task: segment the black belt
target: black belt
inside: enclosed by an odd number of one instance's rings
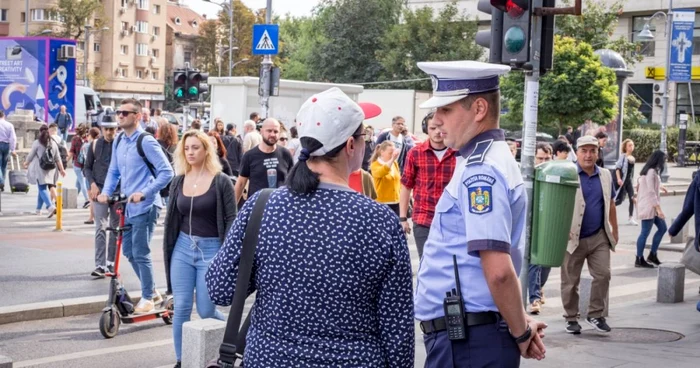
[[[465,319],[467,327],[488,324],[494,324],[501,318],[500,314],[497,312],[488,311],[490,312],[470,313],[465,313]],[[446,330],[446,325],[444,317],[440,317],[429,321],[424,321],[420,322],[421,331],[425,334],[429,334]]]

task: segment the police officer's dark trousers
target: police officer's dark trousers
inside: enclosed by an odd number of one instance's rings
[[[468,327],[468,338],[464,340],[449,341],[446,330],[424,335],[424,341],[427,354],[425,368],[443,368],[447,367],[462,368],[496,367],[503,368],[515,368],[520,366],[520,351],[514,339],[510,334],[504,320],[499,323],[474,326]]]

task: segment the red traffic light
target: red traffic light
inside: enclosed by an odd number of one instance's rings
[[[520,17],[523,13],[529,9],[529,0],[490,0],[491,5],[496,8],[506,13],[511,17],[516,18]]]
[[[174,75],[174,83],[177,85],[184,85],[187,80],[187,75],[183,72],[175,72]]]

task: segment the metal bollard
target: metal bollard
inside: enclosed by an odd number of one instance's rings
[[[63,193],[62,182],[57,182],[56,185],[57,198],[56,209],[56,226],[54,231],[62,231],[62,220],[63,198]]]

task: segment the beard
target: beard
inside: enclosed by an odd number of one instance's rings
[[[265,144],[271,147],[275,146],[277,142],[277,139],[275,138],[269,138],[263,137],[262,139]]]

